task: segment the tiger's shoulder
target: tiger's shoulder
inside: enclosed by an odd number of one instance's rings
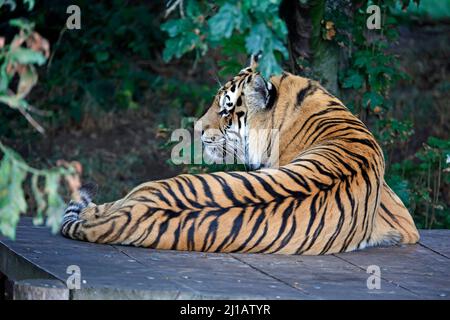
[[[308,103],[312,100],[316,102],[330,102],[335,105],[345,106],[339,99],[322,86],[322,84],[316,80],[293,74],[284,70],[281,75],[273,76],[270,78],[270,82],[274,85],[277,90],[278,102],[281,105],[287,105],[293,102],[298,106],[302,105],[308,98]]]

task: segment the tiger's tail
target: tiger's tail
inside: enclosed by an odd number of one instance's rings
[[[70,227],[74,222],[78,220],[81,212],[90,205],[97,192],[98,188],[97,184],[91,183],[87,183],[82,186],[79,191],[79,195],[80,199],[77,201],[71,200],[65,210],[62,223],[61,229],[61,233],[66,236]]]

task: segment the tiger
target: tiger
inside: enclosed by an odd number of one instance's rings
[[[181,250],[206,252],[323,255],[359,250],[369,247],[416,243],[419,239],[419,233],[407,208],[384,180],[385,161],[381,147],[367,127],[337,98],[321,86],[317,81],[286,72],[265,79],[258,69],[259,56],[252,56],[248,65],[219,89],[211,105],[199,120],[201,138],[205,153],[211,159],[223,157],[229,146],[236,146],[242,160],[250,166],[248,170],[179,175],[172,178],[144,183],[136,187],[120,200],[99,205],[92,203],[95,186],[89,185],[80,188],[80,200],[72,200],[65,211],[61,227],[62,235],[72,239],[105,244],[116,244],[167,250]],[[257,134],[249,134],[253,129],[260,129]],[[274,143],[274,129],[279,143]]]

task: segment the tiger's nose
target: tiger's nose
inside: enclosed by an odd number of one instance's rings
[[[206,143],[212,143],[217,141],[215,140],[218,140],[216,136],[209,136],[203,133],[205,132],[203,131],[201,136],[201,140]]]
[[[201,137],[202,142],[207,143],[220,143],[224,141],[225,139],[225,137],[217,130],[209,129],[211,130],[205,130]]]

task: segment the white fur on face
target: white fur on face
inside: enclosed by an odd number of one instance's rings
[[[230,112],[234,107],[235,109],[237,100],[241,93],[241,89],[236,88],[234,92],[230,90],[228,90],[223,94],[219,100],[220,111],[227,110],[225,111]]]
[[[221,137],[221,143],[217,143],[205,144],[205,150],[208,157],[211,162],[220,163],[226,163],[230,164],[235,163],[234,157],[236,156],[238,163],[243,163],[251,169],[257,169],[263,167],[270,167],[277,166],[279,158],[278,139],[277,133],[270,129],[258,128],[250,129],[248,119],[247,122],[242,119],[240,128],[238,124],[238,119],[236,116],[231,125]],[[244,118],[249,114],[241,116]]]
[[[254,169],[262,166],[266,166],[272,162],[278,163],[278,158],[275,162],[268,159],[271,155],[266,154],[268,148],[271,141],[271,133],[266,130],[250,130],[248,123],[254,112],[264,109],[267,102],[267,95],[262,94],[261,91],[266,92],[272,88],[272,83],[266,81],[261,77],[253,79],[252,86],[257,85],[262,89],[258,91],[251,87],[246,85],[246,80],[243,81],[241,86],[233,85],[220,95],[219,102],[219,108],[221,116],[225,118],[225,123],[221,133],[219,139],[224,139],[225,144],[218,145],[217,143],[205,143],[205,152],[209,159],[215,162],[222,161],[229,163],[230,159],[230,155],[236,155],[239,163],[244,163]],[[237,101],[240,97],[243,102],[242,107],[237,105]],[[228,118],[224,117],[233,117],[233,121],[228,125]],[[243,116],[237,117],[240,112],[244,112]],[[245,90],[245,97],[242,95]],[[231,87],[235,88],[231,92]],[[253,103],[253,106],[248,105]]]

